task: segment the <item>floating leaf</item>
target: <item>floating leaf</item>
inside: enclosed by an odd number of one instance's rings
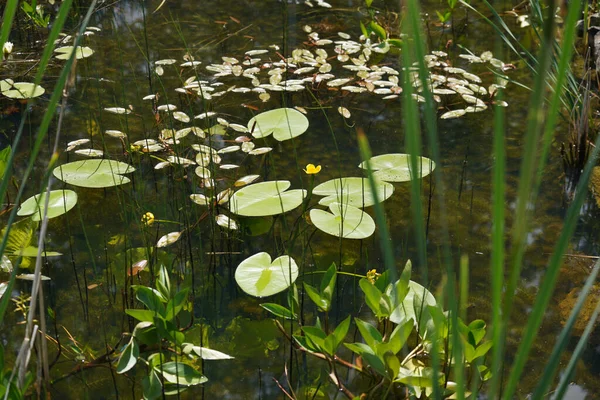
[[[156,245],[158,248],[165,247],[174,243],[179,239],[182,233],[183,232],[171,232],[161,237],[158,241]]]
[[[125,163],[113,160],[109,160],[105,159],[101,160],[94,159],[92,160],[84,160],[72,162],[58,167],[54,169],[53,173],[55,177],[69,184],[76,186],[91,188],[103,188],[120,185],[130,182],[130,179],[121,174],[135,172],[135,168]]]
[[[367,207],[373,205],[374,201],[370,183],[367,178],[351,177],[346,178],[337,178],[323,183],[317,186],[313,189],[313,194],[326,197],[320,200],[318,203],[324,206],[334,203],[348,204],[360,208]],[[393,194],[394,188],[392,184],[381,181],[376,181],[377,195],[379,201],[383,201],[389,198]]]
[[[77,202],[77,195],[74,191],[68,190],[55,190],[50,192],[48,207],[48,218],[53,218],[62,215],[74,207]],[[18,211],[17,215],[22,216],[32,215],[32,221],[40,221],[44,213],[46,197],[46,193],[42,193],[29,198],[23,203]]]
[[[329,206],[330,212],[318,209],[314,209],[310,211],[310,218],[313,224],[319,229],[328,234],[335,236],[352,239],[363,239],[373,235],[375,228],[375,224],[371,216],[370,216],[358,208],[348,205],[343,205],[339,203],[331,203]]]
[[[68,60],[75,49],[74,46],[65,46],[57,48],[53,52],[58,53],[56,56],[57,59]],[[95,51],[89,47],[83,46],[78,46],[76,51],[75,58],[80,59],[90,57]]]
[[[279,141],[287,140],[299,136],[307,130],[309,125],[308,119],[301,113],[295,109],[287,108],[281,108],[261,113],[250,120],[248,124],[248,130],[251,131],[253,136],[257,138],[262,138],[272,134],[275,139]]]
[[[440,119],[449,119],[461,117],[467,113],[467,111],[463,109],[458,109],[456,110],[448,111],[440,116]]]
[[[393,153],[391,154],[386,154],[373,157],[369,160],[371,168],[376,171],[373,176],[380,180],[390,182],[405,182],[411,180],[410,163],[410,155],[406,154]],[[417,165],[420,170],[415,174],[419,177],[424,177],[430,174],[435,169],[435,163],[431,160],[425,157],[417,157]],[[366,163],[362,162],[358,167],[366,169]]]
[[[302,202],[306,194],[306,190],[298,189],[287,191],[291,184],[289,181],[268,181],[247,186],[237,191],[230,199],[230,210],[236,214],[244,216],[263,216],[274,215],[286,212],[299,206]]]
[[[288,288],[298,278],[298,267],[295,261],[289,256],[280,256],[271,263],[271,256],[265,252],[260,252],[242,261],[235,271],[235,279],[237,283],[243,291],[252,296],[261,297],[269,296],[280,292]]]
[[[107,107],[109,108],[104,108],[104,110],[110,113],[122,115],[120,114],[130,114],[131,112],[131,110],[121,107]]]
[[[228,217],[228,216],[224,214],[220,214],[215,217],[217,225],[218,225],[224,228],[232,230],[237,230],[238,226],[236,222]]]
[[[18,82],[14,83],[11,79],[7,79],[0,82],[0,89],[2,94],[7,97],[15,99],[25,99],[32,98],[40,96],[45,93],[45,89],[38,85],[37,87],[35,84],[26,82]]]

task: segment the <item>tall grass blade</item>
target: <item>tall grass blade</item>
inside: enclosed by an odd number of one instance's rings
[[[540,399],[544,398],[554,378],[556,371],[560,365],[560,358],[568,343],[572,329],[587,298],[595,282],[600,270],[600,259],[595,264],[583,287],[576,303],[571,312],[568,319],[560,333],[551,355],[546,364],[543,375],[534,392],[532,399]],[[593,317],[591,321],[597,321]]]
[[[576,227],[581,208],[587,195],[587,186],[598,155],[600,144],[600,135],[587,162],[578,185],[573,201],[569,207],[565,219],[563,229],[555,246],[544,277],[522,337],[503,397],[508,400],[513,398],[518,382],[530,352],[534,340],[536,336],[552,294],[559,272],[563,257]]]

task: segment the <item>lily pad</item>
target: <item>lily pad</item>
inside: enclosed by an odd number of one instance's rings
[[[351,177],[346,178],[337,178],[323,183],[317,186],[313,189],[313,194],[325,197],[318,202],[325,207],[335,202],[343,204],[347,204],[361,208],[370,206],[375,203],[369,180],[367,178]],[[378,200],[383,201],[390,197],[393,193],[394,189],[393,185],[389,183],[381,181],[376,182]]]
[[[65,46],[57,48],[53,52],[58,53],[56,56],[57,59],[68,60],[74,50],[74,46]],[[77,46],[77,50],[75,55],[76,59],[80,59],[89,57],[95,52],[91,48],[84,46]]]
[[[74,207],[77,202],[77,194],[71,190],[55,190],[50,192],[48,207],[48,218],[53,218],[62,215]],[[32,221],[40,221],[44,213],[46,197],[46,193],[42,193],[29,198],[23,203],[18,211],[17,215],[22,216],[32,215]]]
[[[261,138],[266,137],[272,134],[275,139],[279,141],[289,140],[302,134],[308,129],[309,123],[307,118],[297,110],[288,108],[281,108],[264,112],[251,119],[248,123],[248,130],[251,131],[253,136],[257,138]]]
[[[17,99],[25,99],[32,98],[40,96],[45,93],[45,89],[41,86],[26,82],[14,82],[8,78],[4,80],[0,81],[0,90],[3,95],[10,98]]]
[[[314,209],[310,211],[310,219],[315,226],[322,231],[331,235],[351,239],[363,239],[371,236],[375,230],[375,223],[371,216],[356,207],[350,205],[337,203],[332,203],[328,205],[331,212],[318,209]]]
[[[306,190],[300,189],[296,189],[287,191],[291,184],[289,181],[270,181],[253,184],[245,187],[233,194],[230,200],[230,209],[233,213],[244,216],[264,216],[280,214],[291,210],[299,206],[306,195]]]
[[[265,252],[260,252],[242,261],[235,271],[235,279],[237,283],[243,291],[250,295],[258,297],[266,297],[280,292],[288,288],[298,278],[298,267],[295,261],[289,256],[283,256],[279,257],[272,262],[269,254]]]
[[[373,176],[380,180],[390,182],[405,182],[411,180],[410,161],[410,154],[385,154],[373,157],[369,160],[371,168],[376,171]],[[430,174],[435,168],[435,163],[427,157],[418,157],[417,164],[420,168],[416,175],[421,178]],[[366,162],[363,161],[358,167],[366,169]]]
[[[72,162],[58,167],[54,169],[53,173],[55,177],[67,183],[77,186],[91,188],[103,188],[115,186],[130,182],[130,179],[121,174],[135,172],[135,168],[125,163],[113,160],[101,159],[92,159]]]

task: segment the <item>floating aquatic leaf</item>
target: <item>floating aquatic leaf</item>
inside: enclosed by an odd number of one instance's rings
[[[231,145],[233,146],[228,146],[219,150],[218,151],[219,154],[224,154],[238,151],[240,150],[240,146],[236,145]]]
[[[248,126],[249,131],[251,131],[253,136],[257,138],[262,138],[272,134],[275,139],[279,141],[287,140],[299,136],[307,130],[309,125],[308,119],[301,113],[295,109],[287,108],[282,108],[264,112],[256,116],[249,121]]]
[[[343,205],[339,203],[332,203],[328,205],[331,212],[318,209],[314,209],[310,211],[310,219],[315,226],[322,231],[331,235],[351,239],[363,239],[373,235],[375,228],[375,224],[371,216],[367,214],[358,208],[347,204]]]
[[[260,155],[265,154],[273,150],[272,149],[271,147],[260,147],[262,148],[257,148],[252,150],[248,152],[248,154],[253,155]]]
[[[202,166],[198,166],[197,168],[196,166],[195,173],[196,175],[201,178],[210,178],[211,176],[211,171],[206,168]]]
[[[235,181],[234,185],[235,187],[239,187],[247,185],[253,182],[261,176],[259,175],[247,175]]]
[[[299,206],[302,202],[306,194],[306,190],[300,189],[291,190],[287,191],[291,184],[289,181],[268,181],[254,184],[243,188],[239,190],[231,197],[229,206],[231,211],[236,214],[244,216],[264,216],[280,214],[291,210]]]
[[[177,109],[177,106],[176,106],[172,104],[165,104],[157,107],[157,110],[160,111],[173,111]]]
[[[104,132],[106,135],[117,138],[125,138],[126,136],[126,134],[118,130],[108,130]]]
[[[440,116],[440,119],[448,119],[457,118],[462,116],[466,114],[467,111],[463,109],[459,109],[455,110],[449,111]]]
[[[154,167],[154,169],[157,170],[163,169],[172,165],[171,163],[167,161],[157,163]]]
[[[191,194],[190,197],[191,200],[195,203],[199,205],[206,205],[210,204],[211,200],[210,198],[202,194]]]
[[[235,271],[235,279],[237,283],[243,291],[252,296],[263,297],[269,296],[283,291],[293,284],[298,276],[298,267],[294,259],[288,256],[282,256],[272,261],[270,255],[265,252],[260,252],[242,261]]]
[[[371,168],[376,171],[373,175],[377,179],[388,182],[403,182],[411,180],[410,163],[410,155],[404,154],[393,153],[391,154],[386,154],[373,157],[369,160]],[[417,157],[417,166],[420,170],[415,173],[419,177],[426,177],[435,167],[435,163],[431,160],[425,157]],[[362,162],[358,167],[366,169],[366,162]]]
[[[195,164],[195,162],[189,159],[183,157],[173,156],[167,156],[167,161],[173,164],[176,164],[184,166],[188,166],[190,165]]]
[[[173,118],[182,122],[186,123],[190,121],[190,117],[188,115],[183,112],[179,111],[175,111],[174,113],[173,111]]]
[[[227,170],[232,169],[239,168],[239,165],[233,164],[223,164],[219,166],[220,169]]]
[[[227,229],[233,230],[237,230],[238,226],[236,222],[228,217],[228,216],[224,214],[220,214],[215,217],[217,225],[218,225]]]
[[[67,143],[67,146],[70,147],[75,147],[84,144],[88,143],[91,140],[87,139],[78,139],[80,140],[75,140]]]
[[[243,142],[241,146],[241,150],[246,153],[250,152],[251,151],[255,148],[255,144],[252,142]]]
[[[165,247],[174,243],[179,239],[182,233],[183,232],[171,232],[161,237],[158,241],[156,245],[156,247],[160,248]]]
[[[240,132],[244,133],[248,131],[247,127],[244,126],[239,124],[229,124],[229,128],[230,128],[238,132]]]
[[[0,81],[0,92],[5,96],[10,98],[19,99],[25,99],[32,98],[40,96],[46,92],[41,86],[37,86],[32,83],[22,82],[16,82],[16,83],[9,79],[5,79],[7,80]]]
[[[35,278],[35,274],[21,274],[16,276],[17,279],[25,280],[29,281],[33,281]],[[52,279],[44,275],[40,275],[42,281],[48,281]]]
[[[351,177],[346,178],[336,178],[320,184],[313,189],[313,194],[325,197],[318,202],[325,207],[333,203],[347,204],[361,208],[370,206],[374,204],[373,194],[369,180],[367,178]],[[376,181],[377,195],[379,201],[383,201],[389,198],[394,192],[394,188],[392,184],[381,181]]]
[[[56,56],[57,59],[68,60],[71,56],[74,50],[74,46],[63,46],[65,47],[60,47],[54,50],[55,53],[59,53]],[[83,46],[78,46],[75,55],[76,59],[86,58],[92,55],[95,52],[91,48]]]
[[[122,175],[128,173],[135,171],[135,168],[125,163],[113,160],[102,159],[104,160],[93,159],[91,160],[85,160],[77,161],[62,165],[54,169],[53,173],[55,177],[69,184],[76,186],[91,188],[103,188],[120,185],[130,182],[130,179]]]
[[[173,59],[161,59],[163,60],[158,60],[153,64],[158,65],[171,65],[177,62],[177,60]]]
[[[80,149],[75,151],[76,154],[89,157],[101,157],[104,155],[103,151],[95,149]]]
[[[339,111],[337,112],[345,118],[349,118],[351,117],[351,113],[350,112],[346,107],[341,107],[340,105],[337,110]]]
[[[104,110],[110,113],[119,114],[130,114],[131,112],[131,110],[125,108],[119,107],[107,107],[109,108],[104,108]]]
[[[47,213],[48,218],[54,218],[67,212],[75,206],[77,202],[77,195],[74,191],[68,190],[54,190],[50,192]],[[46,193],[42,193],[31,197],[24,201],[16,214],[22,216],[32,215],[32,221],[40,221],[44,214],[46,197]]]

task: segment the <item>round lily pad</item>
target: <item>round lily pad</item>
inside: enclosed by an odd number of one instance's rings
[[[289,181],[267,181],[246,186],[233,194],[230,200],[230,209],[233,213],[244,216],[265,216],[274,215],[286,212],[299,206],[306,195],[306,190],[300,189],[291,190],[287,191],[291,184]]]
[[[91,188],[103,188],[120,185],[130,182],[130,179],[121,174],[135,172],[135,168],[125,163],[113,160],[101,159],[91,159],[72,162],[58,167],[54,169],[53,173],[55,177],[67,183],[77,186]]]
[[[53,52],[58,53],[56,56],[57,59],[68,60],[74,50],[74,46],[65,46],[57,48]],[[82,46],[78,46],[75,56],[77,60],[78,59],[86,58],[92,55],[94,52],[90,47]]]
[[[410,161],[410,154],[395,154],[391,153],[372,157],[369,161],[371,167],[374,171],[374,177],[380,180],[390,182],[405,182],[411,180]],[[430,174],[435,168],[435,163],[431,159],[424,157],[418,157],[417,164],[419,170],[416,175],[421,178]],[[362,162],[358,167],[366,169],[366,162]]]
[[[235,271],[235,279],[237,283],[243,291],[250,295],[258,297],[266,297],[280,292],[288,288],[298,278],[298,267],[295,261],[289,256],[282,256],[272,261],[270,255],[265,252],[260,252],[242,261]]]
[[[331,203],[329,206],[330,212],[318,209],[314,209],[310,211],[310,219],[315,226],[322,231],[331,235],[351,239],[363,239],[369,237],[374,233],[375,227],[375,223],[371,216],[356,207],[349,205],[337,203]]]
[[[370,206],[375,203],[369,180],[367,178],[351,177],[346,178],[339,178],[333,179],[316,186],[313,190],[313,194],[325,197],[318,202],[325,207],[335,202],[343,204],[347,204],[361,208]],[[393,194],[394,188],[392,184],[381,181],[376,181],[377,197],[379,201],[384,201]]]
[[[307,118],[297,110],[288,108],[278,109],[267,111],[257,115],[248,122],[248,130],[251,131],[253,136],[257,138],[262,138],[272,134],[275,139],[279,141],[289,140],[302,134],[308,129],[309,123]]]
[[[71,190],[55,190],[50,192],[48,207],[48,218],[53,218],[62,215],[74,207],[77,202],[77,194]],[[46,193],[42,193],[29,198],[23,203],[18,211],[17,215],[22,216],[32,215],[32,221],[40,221],[44,213],[46,197]]]
[[[26,82],[14,82],[9,79],[0,81],[0,90],[3,95],[10,98],[19,99],[25,99],[32,98],[40,96],[45,93],[45,89],[41,86]]]

